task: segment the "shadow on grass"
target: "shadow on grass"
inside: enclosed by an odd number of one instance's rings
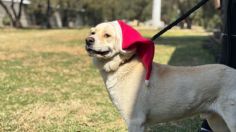
[[[200,42],[205,40],[208,39],[208,36],[204,36],[197,35],[193,36],[165,36],[158,39],[154,42],[157,42],[157,44],[165,45],[169,45],[174,46],[188,44],[191,42]]]
[[[168,37],[163,37],[156,41],[157,44],[160,45],[165,45],[175,47],[175,51],[174,52],[171,56],[170,60],[168,62],[169,65],[183,66],[187,66],[189,65],[191,66],[205,64],[213,63],[214,61],[214,56],[210,53],[208,49],[203,46],[208,43],[209,43],[209,37],[207,36],[176,36],[174,37],[170,36],[166,36]]]

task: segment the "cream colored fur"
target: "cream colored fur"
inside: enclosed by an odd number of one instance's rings
[[[164,65],[153,63],[153,67],[149,87],[144,84],[145,70],[142,64],[136,56],[134,51],[127,53],[121,53],[118,45],[120,37],[117,35],[112,23],[103,23],[92,29],[92,35],[88,36],[96,39],[92,49],[101,51],[109,49],[109,54],[103,55],[89,53],[93,58],[94,63],[99,69],[109,94],[112,101],[119,111],[127,124],[129,132],[143,132],[148,125],[163,122],[173,121],[198,114],[200,114],[207,119],[214,132],[236,132],[236,70],[223,65],[216,64],[190,67],[179,67]],[[104,39],[104,33],[111,35]]]

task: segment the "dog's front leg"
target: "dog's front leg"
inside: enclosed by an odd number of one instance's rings
[[[140,118],[136,118],[131,120],[130,120],[128,124],[128,132],[144,132],[145,128],[144,123],[144,119]]]
[[[123,62],[123,60],[120,56],[120,55],[116,56],[112,59],[113,60],[108,62],[104,65],[103,69],[107,72],[116,71],[118,68]]]

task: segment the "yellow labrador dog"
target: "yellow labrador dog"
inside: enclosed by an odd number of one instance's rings
[[[223,65],[216,64],[190,67],[179,67],[152,63],[152,71],[149,86],[145,85],[145,69],[142,63],[141,63],[134,50],[126,53],[121,53],[119,44],[122,40],[121,36],[117,34],[119,29],[113,27],[117,23],[114,21],[100,24],[91,29],[91,34],[86,39],[86,49],[88,53],[93,59],[94,63],[100,71],[108,92],[113,103],[117,108],[127,124],[129,132],[143,132],[146,126],[156,123],[172,121],[199,114],[207,119],[214,132],[236,132],[236,70]]]

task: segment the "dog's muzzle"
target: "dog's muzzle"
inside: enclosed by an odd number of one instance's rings
[[[87,37],[85,41],[86,41],[86,47],[89,47],[93,45],[95,41],[96,40],[92,37]]]
[[[93,54],[104,56],[110,53],[111,51],[111,49],[110,48],[104,49],[97,49],[93,48],[94,42],[95,44],[95,39],[92,37],[87,37],[85,40],[86,44],[85,48],[90,55],[94,55]]]

